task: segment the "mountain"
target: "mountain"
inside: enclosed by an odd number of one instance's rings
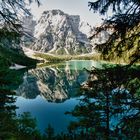
[[[90,36],[93,34],[94,30],[88,23],[82,22],[81,23],[80,16],[78,15],[69,15],[60,10],[51,10],[49,11],[44,11],[37,24],[35,27],[34,37],[36,38],[34,42],[32,43],[31,48],[32,49],[38,51],[51,53],[56,54],[79,54],[90,53],[92,52],[94,47],[93,46],[88,38]]]
[[[22,20],[22,24],[24,35],[23,34],[22,39],[23,41],[21,43],[21,45],[22,47],[29,46],[32,42],[34,38],[34,33],[36,22],[33,18],[33,16],[31,15],[26,16],[22,17],[21,22]]]
[[[63,65],[59,67],[46,67],[29,70],[27,74],[26,72],[23,79],[23,82],[18,88],[16,91],[17,95],[25,98],[32,99],[36,98],[39,95],[43,97],[45,99],[50,102],[63,102],[68,99],[74,97],[76,97],[80,89],[80,84],[87,80],[88,74],[86,71],[78,71],[76,67],[75,67],[72,69],[70,69],[71,63],[67,61],[66,66]]]

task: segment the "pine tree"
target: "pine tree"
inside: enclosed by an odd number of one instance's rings
[[[103,58],[106,59],[110,59],[120,57],[124,59],[125,62],[126,61],[130,58],[131,64],[139,60],[140,56],[139,50],[140,44],[140,1],[138,0],[98,0],[95,2],[89,2],[90,9],[93,9],[94,12],[98,12],[103,15],[108,13],[107,12],[111,9],[113,13],[112,17],[105,19],[102,25],[98,28],[97,29],[97,34],[102,30],[107,30],[110,28],[114,29],[113,30],[113,32],[107,42],[103,44],[97,46],[96,48],[103,54]],[[93,34],[93,36],[91,38],[95,36]]]

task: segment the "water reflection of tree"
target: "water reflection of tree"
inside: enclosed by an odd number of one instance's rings
[[[31,117],[29,113],[25,113],[17,117],[16,114],[16,110],[15,101],[16,99],[14,95],[15,95],[15,92],[13,90],[22,82],[22,78],[24,73],[24,71],[11,71],[7,69],[9,68],[3,67],[0,70],[0,139],[4,140],[11,139],[19,139],[21,140],[27,138],[25,139],[30,139],[34,138],[38,136],[39,138],[39,134],[36,128],[36,123],[35,119]]]
[[[69,133],[65,134],[64,133],[56,135],[53,133],[53,129],[49,126],[46,130],[46,136],[42,137],[39,133],[36,127],[36,123],[35,119],[31,117],[29,113],[22,114],[18,118],[15,111],[16,107],[14,103],[16,99],[14,96],[15,93],[12,90],[17,87],[22,80],[22,77],[24,72],[16,71],[16,77],[15,75],[15,71],[10,71],[6,69],[0,70],[0,139],[9,139],[13,138],[22,140],[23,139],[58,139],[76,140],[78,139],[82,140],[105,139],[134,139],[139,139],[140,137],[139,130],[140,132],[140,93],[140,75],[138,67],[129,68],[125,67],[116,66],[114,67],[108,67],[101,69],[95,69],[90,72],[89,79],[86,84],[82,86],[82,89],[79,103],[71,113],[72,115],[78,117],[79,121],[71,123],[69,127]]]
[[[129,68],[124,66],[123,67],[120,66],[108,67],[101,69],[95,69],[90,72],[90,76],[88,82],[84,85],[82,87],[83,90],[82,95],[80,98],[80,102],[70,114],[80,119],[78,122],[72,122],[69,128],[71,132],[78,133],[79,131],[83,132],[85,136],[88,136],[88,139],[108,139],[112,138],[129,139],[136,139],[140,138],[139,128],[140,124],[140,100],[139,96],[140,86],[140,75],[138,67]]]

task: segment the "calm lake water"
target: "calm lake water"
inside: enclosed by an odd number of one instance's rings
[[[101,64],[98,62],[86,60],[82,61],[79,61],[73,60],[56,65],[43,67],[29,70],[27,73],[26,71],[23,78],[23,82],[16,90],[17,95],[16,106],[19,107],[16,111],[17,114],[20,114],[24,112],[30,112],[33,118],[34,117],[35,117],[37,121],[37,125],[42,133],[49,123],[55,130],[55,132],[66,132],[68,124],[73,120],[77,120],[75,118],[69,115],[67,115],[63,114],[67,111],[70,111],[74,109],[75,105],[78,104],[79,100],[77,100],[79,91],[80,85],[88,79],[89,74],[84,68],[91,70],[92,66],[100,68]]]
[[[32,118],[36,118],[37,127],[43,135],[44,129],[51,125],[57,134],[63,132],[70,138],[73,131],[73,138],[76,135],[85,139],[90,136],[93,139],[100,139],[104,138],[118,140],[116,139],[128,140],[132,138],[136,140],[140,138],[140,128],[139,130],[140,122],[140,66],[136,65],[129,67],[125,65],[110,65],[94,61],[73,61],[75,60],[51,65],[28,70],[27,69],[17,70],[1,69],[0,72],[0,102],[0,119],[1,117],[0,126],[1,126],[0,135],[11,134],[24,136],[25,132],[29,136],[29,131],[33,131],[34,135],[36,135],[36,129],[34,129],[35,125]],[[67,128],[70,123],[69,131],[67,134]],[[80,85],[86,82],[82,88]],[[73,113],[68,115],[68,111]],[[31,114],[25,113],[23,112],[28,112]],[[73,123],[69,122],[74,121]]]

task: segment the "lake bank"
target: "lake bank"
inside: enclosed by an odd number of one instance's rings
[[[86,60],[101,61],[106,64],[108,63],[109,64],[113,64],[111,65],[115,64],[116,66],[116,64],[121,65],[129,65],[130,63],[130,61],[126,61],[121,59],[120,57],[119,59],[107,60],[103,59],[102,55],[101,54],[96,52],[96,53],[83,54],[79,55],[57,55],[49,53],[45,53],[31,50],[32,49],[27,48],[23,48],[24,52],[27,56],[32,58],[35,59],[39,60],[39,64],[37,65],[43,64],[44,62],[44,66],[46,63],[47,65],[52,64],[58,63],[71,60]],[[135,64],[135,65],[139,65],[140,63],[138,62],[136,63]]]

